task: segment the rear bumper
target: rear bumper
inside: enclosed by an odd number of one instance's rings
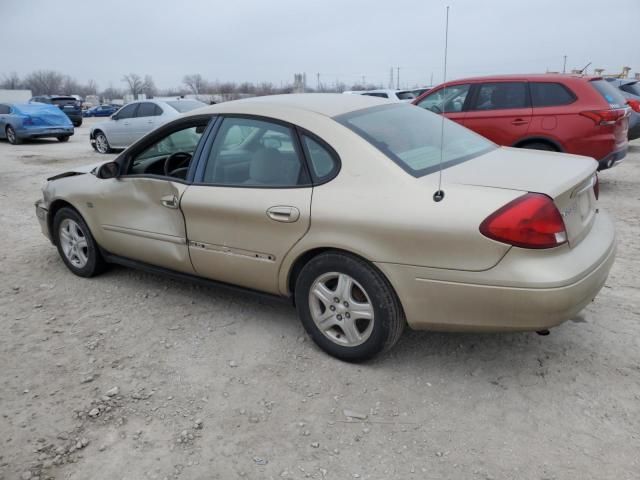
[[[598,170],[602,170],[606,169],[611,168],[621,161],[626,155],[628,150],[628,146],[625,146],[624,148],[611,153],[604,158],[598,161],[599,165]]]
[[[465,272],[389,264],[377,264],[390,280],[402,303],[408,323],[414,329],[454,331],[535,331],[553,327],[573,317],[593,300],[604,284],[615,258],[616,243],[613,223],[605,213],[599,213],[590,232],[583,241],[572,249],[566,246],[546,251],[536,251],[512,248],[498,265],[484,272]]]
[[[20,138],[40,138],[47,137],[70,136],[74,134],[74,130],[73,126],[64,126],[52,127],[37,127],[23,128],[16,130],[16,135]]]

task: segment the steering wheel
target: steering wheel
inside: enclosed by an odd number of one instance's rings
[[[164,162],[164,174],[167,176],[173,176],[179,170],[187,171],[186,170],[192,157],[191,153],[185,152],[175,152],[167,157]]]

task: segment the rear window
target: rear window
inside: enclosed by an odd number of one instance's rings
[[[533,107],[542,107],[564,105],[570,104],[576,100],[576,96],[563,85],[558,83],[544,82],[530,82],[530,88]]]
[[[411,100],[417,98],[415,93],[412,91],[406,91],[402,92],[397,92],[396,94],[399,100]]]
[[[195,100],[183,100],[179,101],[167,101],[166,103],[179,112],[182,113],[206,106],[207,105],[203,103]]]
[[[600,94],[610,106],[612,108],[620,108],[625,107],[626,101],[622,94],[612,85],[608,82],[602,79],[598,80],[594,80],[589,82]]]
[[[442,151],[442,169],[464,162],[498,147],[492,142],[450,120],[421,108],[405,104],[393,104],[373,107],[338,116],[334,119],[352,130],[381,151],[414,177],[420,177],[439,170]],[[444,131],[440,132],[444,122]]]
[[[628,93],[630,93],[634,95],[640,96],[640,83],[638,82],[635,82],[626,84],[620,86],[620,89]]]

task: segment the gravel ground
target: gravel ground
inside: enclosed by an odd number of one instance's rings
[[[69,274],[56,251],[40,233],[33,206],[44,178],[73,166],[108,158],[94,153],[88,143],[88,121],[67,144],[43,140],[15,147],[0,141],[0,331],[0,479],[232,479],[306,478],[325,479],[636,479],[640,477],[640,241],[640,141],[632,145],[630,154],[620,166],[601,174],[601,205],[615,215],[619,236],[619,253],[608,282],[596,301],[577,317],[542,337],[535,334],[441,334],[408,331],[391,352],[363,366],[340,363],[321,352],[307,339],[292,307],[285,303],[178,282],[118,267],[90,281]]]

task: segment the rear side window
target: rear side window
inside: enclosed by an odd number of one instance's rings
[[[147,117],[154,116],[155,114],[155,104],[147,102],[140,104],[136,113],[136,117]]]
[[[302,137],[305,150],[310,161],[312,172],[316,180],[321,181],[328,179],[336,170],[338,167],[338,163],[332,152],[331,152],[324,146],[317,141],[306,135]]]
[[[9,114],[10,112],[9,106],[5,105],[0,105],[0,114]]]
[[[626,105],[626,101],[622,94],[610,83],[602,79],[598,80],[594,80],[589,82],[600,94],[610,106],[612,108],[622,108]]]
[[[525,82],[498,82],[494,83],[488,83],[482,84],[479,88],[474,110],[491,110],[510,109],[525,108],[529,106],[527,90],[527,86]]]
[[[544,82],[533,82],[529,84],[530,88],[533,107],[543,107],[565,105],[575,102],[576,98],[564,85],[558,83]]]

